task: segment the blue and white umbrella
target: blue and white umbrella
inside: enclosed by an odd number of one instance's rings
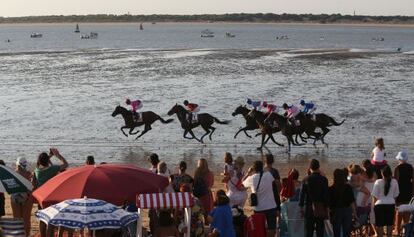
[[[61,226],[73,229],[78,229],[87,228],[91,230],[108,229],[116,229],[124,227],[138,219],[138,215],[135,213],[130,213],[114,205],[101,200],[84,198],[82,199],[73,199],[64,201],[39,211],[35,214],[37,218],[47,224],[50,224],[56,226]]]

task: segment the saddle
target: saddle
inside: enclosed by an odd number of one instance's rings
[[[189,113],[187,116],[187,119],[190,124],[198,123],[198,114],[193,113]]]
[[[133,113],[134,121],[135,122],[143,122],[142,116],[142,112],[138,112],[140,113]]]

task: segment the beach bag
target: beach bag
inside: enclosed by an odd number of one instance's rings
[[[319,218],[324,218],[324,219],[328,217],[328,209],[326,207],[324,203],[320,202],[313,202],[312,204],[312,208],[314,217]]]
[[[208,194],[209,191],[207,185],[204,180],[203,178],[199,177],[194,180],[193,195],[198,198],[199,198],[207,194]]]
[[[254,207],[258,205],[258,198],[256,193],[251,193],[250,196],[249,200],[250,202],[250,206]],[[262,173],[261,171],[259,181],[257,186],[256,188],[256,192],[257,192],[263,175],[263,171]]]
[[[247,218],[244,224],[244,231],[245,237],[262,237],[266,236],[266,218],[265,214],[260,213],[256,213]]]

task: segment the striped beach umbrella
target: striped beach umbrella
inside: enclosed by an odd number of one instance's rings
[[[44,223],[56,226],[61,226],[73,229],[78,229],[87,228],[91,230],[108,229],[118,229],[127,225],[137,220],[139,215],[136,213],[131,213],[119,208],[114,205],[101,200],[84,198],[82,199],[75,199],[67,200],[38,211],[35,214],[38,219]]]
[[[9,167],[2,165],[0,165],[0,192],[11,194],[18,193],[22,193],[30,191],[34,188],[33,187],[30,181],[29,181],[25,178]]]

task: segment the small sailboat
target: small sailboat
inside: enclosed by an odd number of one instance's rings
[[[144,30],[143,25],[141,22],[140,26],[140,30]]]
[[[205,31],[204,29],[201,33],[201,37],[206,38],[210,38],[214,37],[214,32],[211,31],[207,29]]]
[[[76,23],[76,27],[74,32],[76,33],[80,33],[79,25],[77,24]]]
[[[225,37],[230,38],[234,38],[235,36],[236,35],[229,33],[231,32],[226,32],[225,35]]]

